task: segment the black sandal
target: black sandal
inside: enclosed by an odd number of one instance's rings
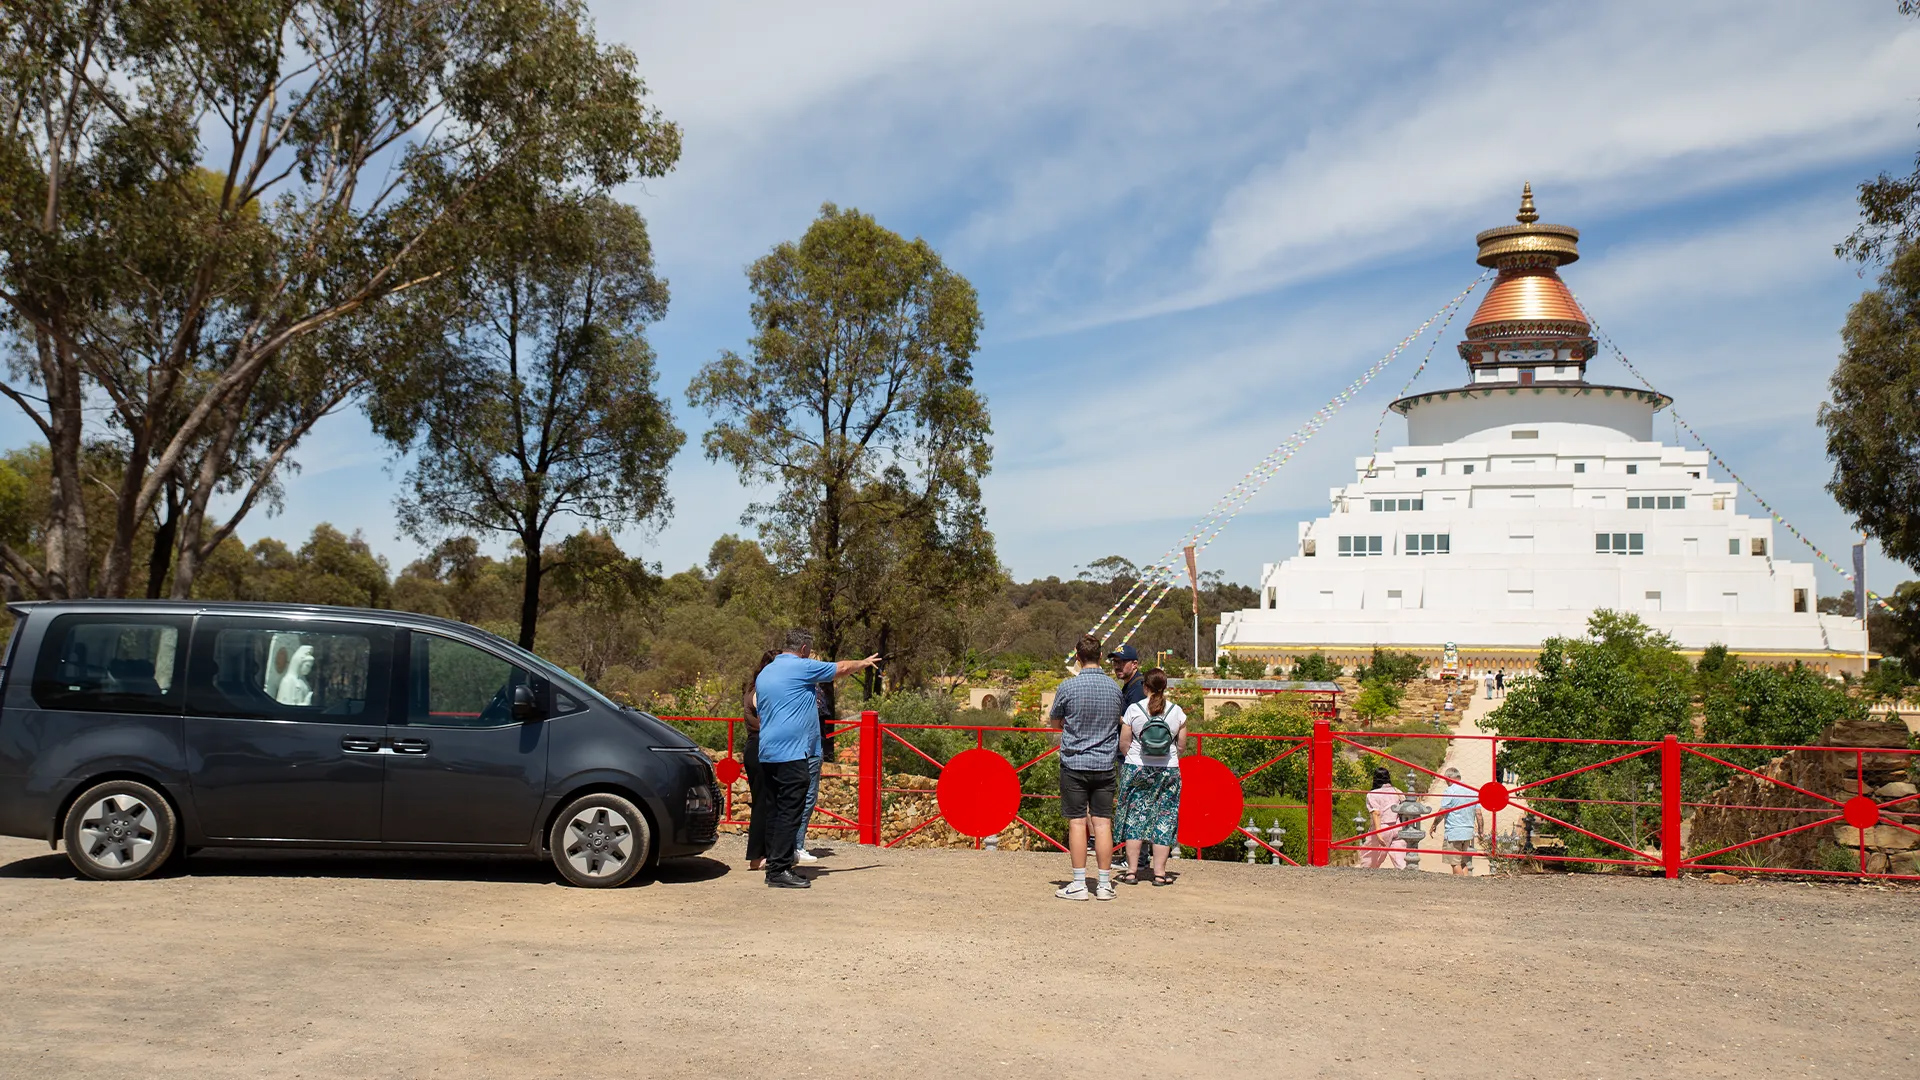
[[[1136,873],[1130,869],[1119,875],[1118,879],[1122,884],[1133,885],[1140,884]]]
[[[1154,875],[1152,880],[1152,884],[1157,887],[1165,886],[1170,884],[1170,877],[1165,874]]]

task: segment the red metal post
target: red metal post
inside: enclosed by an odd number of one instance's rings
[[[1682,770],[1682,751],[1676,735],[1669,734],[1664,737],[1660,751],[1662,783],[1661,788],[1661,845],[1665,876],[1670,879],[1680,876],[1683,857],[1681,834],[1682,812],[1681,778]]]
[[[869,710],[861,712],[859,723],[859,744],[857,814],[859,825],[859,842],[868,845],[879,845],[881,836],[882,734],[877,712]]]
[[[1314,866],[1329,865],[1332,834],[1333,740],[1329,721],[1325,718],[1315,718],[1313,724],[1309,748],[1309,787],[1307,799],[1309,863]]]

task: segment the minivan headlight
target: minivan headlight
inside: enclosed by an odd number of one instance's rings
[[[710,785],[700,784],[689,788],[686,793],[686,812],[690,815],[708,815],[714,813],[716,804],[713,790]]]

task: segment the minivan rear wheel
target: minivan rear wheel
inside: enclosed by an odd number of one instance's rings
[[[574,886],[610,889],[627,883],[643,869],[650,851],[650,831],[643,813],[629,800],[613,793],[595,793],[580,797],[565,806],[556,818],[548,839],[553,862],[563,878]]]
[[[101,880],[134,880],[151,874],[167,861],[176,843],[177,819],[171,806],[161,794],[149,785],[131,780],[111,780],[89,788],[71,804],[64,823],[63,836],[69,861],[85,876]]]

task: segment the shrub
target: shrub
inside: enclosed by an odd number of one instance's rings
[[[1373,680],[1379,680],[1398,687],[1425,676],[1426,662],[1415,653],[1383,651],[1376,645],[1373,649],[1370,662],[1356,667],[1355,678],[1363,683]]]
[[[1298,659],[1288,677],[1295,681],[1310,681],[1323,682],[1332,681],[1344,674],[1344,669],[1321,653],[1316,652]]]

